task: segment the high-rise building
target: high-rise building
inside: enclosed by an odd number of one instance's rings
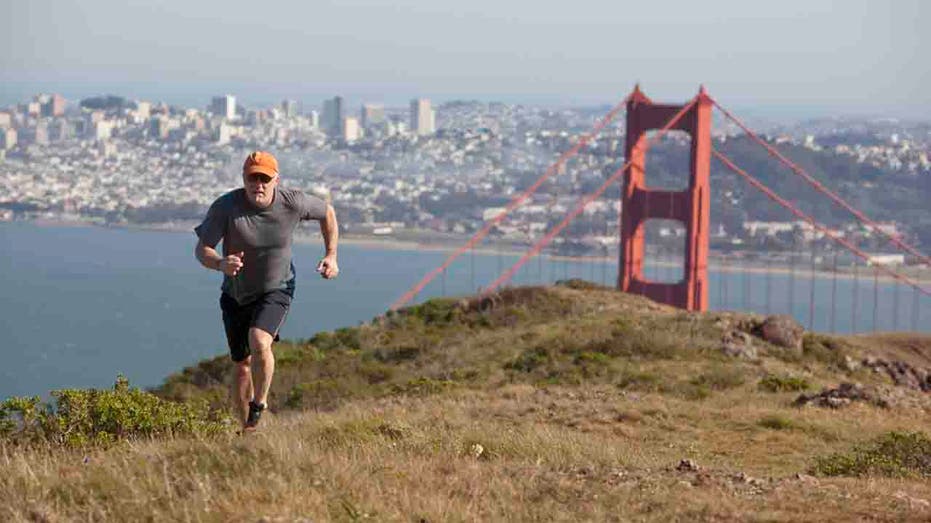
[[[283,113],[286,118],[294,118],[297,114],[297,102],[293,100],[283,100],[281,103],[281,108]]]
[[[17,130],[17,143],[24,147],[36,144],[36,127],[22,127]]]
[[[419,135],[432,135],[435,131],[435,116],[429,99],[420,98],[411,100],[410,107],[410,125],[411,131]]]
[[[71,139],[74,133],[74,128],[71,122],[66,119],[55,119],[49,129],[49,137],[51,141],[63,141]]]
[[[150,102],[144,101],[138,101],[136,104],[136,115],[140,120],[144,120],[148,119],[151,114],[151,106]]]
[[[354,117],[344,117],[342,124],[342,129],[341,138],[347,142],[351,142],[360,139],[360,132],[359,121]]]
[[[320,121],[319,114],[316,110],[311,110],[308,116],[310,125],[314,129],[318,129],[320,125]]]
[[[218,145],[224,145],[229,143],[231,139],[232,133],[232,128],[224,123],[221,123],[216,129],[214,135],[215,140]]]
[[[262,123],[265,119],[265,115],[264,111],[254,110],[250,110],[245,112],[245,124],[252,126]]]
[[[36,100],[40,102],[40,112],[43,117],[58,117],[64,115],[65,100],[61,95],[57,94],[47,95]]]
[[[106,140],[111,137],[113,129],[113,122],[108,120],[102,120],[94,123],[91,127],[91,138],[98,141],[102,140]]]
[[[236,103],[235,96],[227,94],[223,96],[215,97],[212,100],[210,110],[213,114],[229,120],[235,119],[236,113]]]
[[[4,112],[0,112],[0,129],[12,127],[12,117],[10,113]]]
[[[12,149],[16,145],[18,136],[16,130],[12,128],[8,128],[4,130],[0,130],[0,150],[7,150]]]
[[[343,99],[340,95],[335,97],[324,101],[323,110],[323,126],[326,133],[332,136],[341,136],[343,117]]]
[[[196,132],[201,132],[207,128],[205,120],[202,116],[196,115],[188,120],[186,123],[189,128]]]
[[[380,104],[362,104],[360,112],[360,124],[363,129],[384,123],[385,119],[385,115],[384,106]]]
[[[17,129],[16,142],[25,146],[32,145],[44,146],[49,144],[48,125],[45,120],[39,120],[28,126]]]
[[[21,112],[28,116],[38,117],[41,113],[41,104],[35,101],[33,102],[29,102],[21,106]]]
[[[322,129],[327,133],[333,125],[336,112],[335,101],[332,99],[328,99],[323,102],[321,113],[321,123]]]
[[[168,136],[169,130],[168,119],[161,115],[151,116],[149,123],[149,136],[157,140],[165,140]]]

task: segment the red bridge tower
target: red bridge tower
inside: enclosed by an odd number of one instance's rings
[[[659,302],[693,311],[706,311],[708,306],[707,260],[708,254],[710,199],[709,181],[711,150],[711,118],[713,103],[702,87],[689,110],[673,128],[691,134],[690,175],[688,190],[680,191],[668,191],[648,188],[645,181],[646,135],[648,131],[661,128],[685,106],[655,104],[636,86],[627,104],[625,159],[631,163],[623,178],[618,287],[621,291],[643,295]],[[664,219],[677,220],[685,224],[687,241],[684,263],[684,280],[674,283],[664,283],[645,280],[643,273],[644,247],[644,223],[649,219]]]

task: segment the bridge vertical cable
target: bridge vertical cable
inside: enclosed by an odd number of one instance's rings
[[[830,321],[830,331],[832,334],[836,332],[835,328],[836,316],[836,306],[837,284],[837,269],[838,255],[835,251],[833,255],[832,272],[831,304]]]
[[[874,333],[877,331],[878,325],[879,296],[879,285],[878,268],[874,265],[874,278],[873,299],[874,303],[873,306],[872,329]]]
[[[852,297],[851,320],[851,332],[855,334],[857,331],[857,327],[859,318],[858,314],[859,298],[859,266],[855,263],[853,264],[854,274],[854,279],[852,287]]]
[[[810,254],[811,267],[810,278],[809,316],[808,326],[809,330],[814,330],[815,312],[816,288],[816,257],[815,252],[813,249]]]

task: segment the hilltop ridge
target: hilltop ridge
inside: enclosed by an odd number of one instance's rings
[[[691,313],[581,280],[570,280],[551,286],[509,288],[486,297],[472,296],[434,299],[374,318],[370,323],[317,334],[311,339],[286,341],[276,346],[277,370],[272,396],[278,410],[332,408],[352,398],[384,396],[412,389],[442,390],[458,387],[490,389],[516,383],[535,385],[613,385],[625,390],[639,390],[702,399],[725,387],[701,380],[703,375],[728,375],[742,383],[778,373],[804,375],[810,389],[853,380],[881,388],[898,384],[891,373],[873,370],[882,362],[896,362],[907,372],[916,372],[913,389],[931,389],[931,378],[920,372],[931,367],[931,335],[899,333],[850,336],[831,336],[807,332],[790,317],[728,312]],[[178,400],[205,397],[222,405],[230,371],[226,356],[219,356],[169,377],[155,392],[162,397]]]
[[[276,345],[278,365],[271,400],[273,412],[258,434],[243,439],[229,431],[214,435],[145,440],[94,450],[20,448],[0,442],[0,460],[9,472],[0,487],[11,493],[1,507],[15,519],[156,519],[270,521],[343,520],[816,520],[841,519],[916,520],[931,517],[931,445],[926,420],[931,408],[931,336],[907,334],[836,337],[804,332],[791,319],[725,312],[689,313],[574,279],[556,286],[508,288],[490,296],[434,299],[374,318],[370,323]],[[225,356],[201,362],[170,377],[153,393],[172,402],[205,400],[224,410],[231,366]]]

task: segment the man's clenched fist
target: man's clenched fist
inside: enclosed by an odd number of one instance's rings
[[[335,278],[339,272],[336,255],[327,255],[318,264],[316,269],[318,273],[320,273],[323,278],[328,279]]]
[[[218,269],[226,275],[231,276],[236,276],[243,266],[243,260],[244,252],[241,252],[229,255],[221,259],[218,265]]]

